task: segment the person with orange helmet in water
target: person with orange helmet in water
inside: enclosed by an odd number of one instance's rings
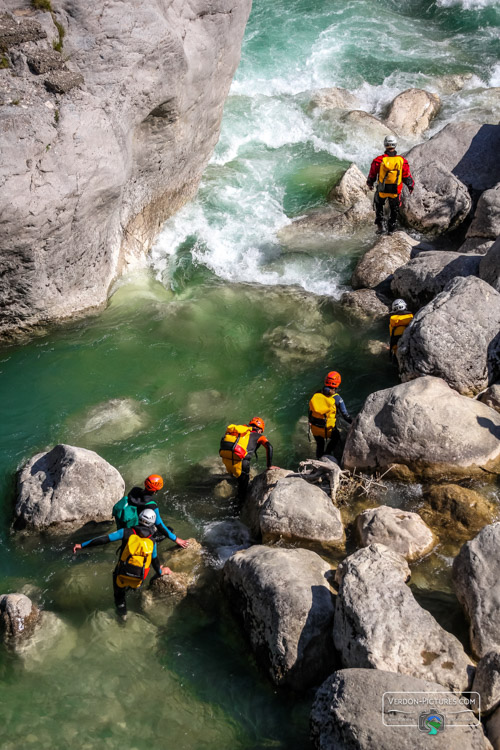
[[[323,388],[315,393],[309,401],[309,428],[316,442],[316,458],[321,458],[324,454],[333,455],[334,450],[340,439],[340,434],[336,423],[338,410],[346,422],[350,424],[352,420],[340,395],[335,392],[342,380],[340,374],[333,370],[326,375]]]
[[[241,500],[245,498],[250,480],[250,460],[256,454],[259,447],[263,445],[266,451],[267,468],[277,468],[272,466],[273,448],[271,444],[264,434],[265,422],[261,417],[253,417],[248,424],[242,425],[231,424],[226,428],[226,432],[221,441],[219,453],[228,472],[238,480],[238,488],[237,497]]]
[[[138,487],[133,487],[121,500],[117,502],[113,508],[112,514],[116,521],[118,529],[128,528],[132,528],[138,523],[138,519],[141,512],[147,508],[154,511],[156,519],[155,524],[156,528],[155,541],[161,541],[167,537],[181,547],[184,548],[188,546],[188,542],[176,536],[172,529],[165,524],[161,518],[158,506],[156,502],[153,498],[156,493],[163,488],[163,480],[161,476],[156,474],[152,474],[147,477],[144,482],[144,488]]]

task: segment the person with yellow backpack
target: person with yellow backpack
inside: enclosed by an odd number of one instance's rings
[[[375,221],[377,234],[382,234],[385,230],[384,209],[386,200],[388,200],[390,213],[386,232],[391,236],[395,231],[398,218],[403,184],[407,185],[410,195],[414,189],[414,180],[411,174],[409,165],[406,159],[396,153],[397,141],[393,135],[387,135],[384,140],[385,153],[375,158],[372,162],[366,184],[371,191],[377,180],[377,185],[374,200],[374,205],[376,216]]]
[[[277,468],[272,466],[273,448],[271,444],[264,434],[265,422],[261,417],[254,417],[246,424],[231,424],[227,426],[226,431],[221,440],[219,454],[222,459],[228,473],[238,479],[238,488],[237,497],[241,500],[245,498],[250,480],[250,460],[256,454],[259,447],[263,445],[266,451],[267,468]]]
[[[389,324],[390,341],[389,345],[391,361],[395,362],[399,340],[408,326],[413,321],[414,315],[408,310],[407,303],[402,299],[397,299],[392,302]]]
[[[309,401],[309,429],[316,442],[316,458],[321,458],[324,454],[333,455],[334,450],[340,439],[340,433],[336,425],[338,412],[348,424],[353,423],[342,398],[336,391],[342,381],[339,372],[331,371],[326,375],[323,388],[315,393]]]
[[[134,528],[123,528],[111,533],[74,545],[73,554],[86,547],[104,545],[118,540],[122,542],[119,552],[119,559],[113,573],[113,585],[114,599],[117,613],[123,622],[127,619],[126,593],[129,588],[138,589],[147,577],[151,565],[158,576],[171,574],[171,570],[165,566],[161,566],[158,559],[156,544],[152,538],[156,530],[156,515],[154,510],[147,508],[140,513],[138,525]]]

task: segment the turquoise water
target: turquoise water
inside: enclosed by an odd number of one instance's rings
[[[129,597],[133,614],[126,628],[119,628],[113,618],[110,579],[115,550],[102,547],[73,560],[70,542],[87,534],[29,537],[11,534],[16,469],[34,454],[61,442],[92,448],[117,467],[130,487],[152,471],[164,474],[167,486],[160,499],[163,515],[180,536],[200,538],[213,523],[234,516],[234,506],[214,497],[203,467],[215,457],[224,425],[262,415],[280,466],[292,467],[311,450],[300,422],[310,394],[327,369],[337,368],[343,375],[341,394],[354,414],[370,392],[395,384],[395,375],[384,358],[369,353],[368,340],[385,338],[384,325],[365,330],[345,317],[337,301],[348,284],[353,265],[370,241],[363,235],[340,239],[329,252],[286,253],[276,239],[276,231],[304,211],[324,204],[328,191],[352,160],[365,170],[380,145],[364,133],[351,132],[308,106],[314,89],[344,85],[358,95],[362,108],[376,114],[401,90],[416,85],[443,92],[442,76],[472,74],[460,93],[442,93],[443,108],[433,128],[474,113],[485,121],[498,121],[491,88],[500,84],[500,11],[491,2],[294,1],[256,0],[247,28],[241,61],[225,109],[220,141],[194,201],[166,224],[147,268],[118,283],[106,312],[56,328],[28,344],[0,350],[0,395],[3,406],[0,427],[1,553],[0,593],[24,590],[59,619],[50,626],[54,635],[17,660],[0,650],[2,750],[22,747],[65,748],[73,741],[83,748],[147,748],[173,745],[179,748],[307,748],[310,695],[299,699],[274,689],[256,666],[216,587],[200,599],[183,603],[160,623],[143,612],[138,598]],[[283,332],[295,337],[296,349],[282,347]],[[132,673],[134,689],[126,689]]]

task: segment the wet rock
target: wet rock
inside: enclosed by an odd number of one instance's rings
[[[460,395],[439,378],[426,376],[388,389],[372,393],[355,419],[347,437],[343,458],[344,468],[376,471],[391,468],[391,475],[408,479],[419,476],[430,480],[456,477],[477,476],[485,477],[484,469],[496,472],[500,470],[500,415],[479,402]]]
[[[263,341],[271,347],[273,358],[277,359],[282,365],[301,367],[305,361],[313,361],[317,359],[319,353],[328,349],[330,343],[326,337],[320,334],[300,331],[286,326],[280,326],[270,331],[263,335]]]
[[[448,283],[444,290],[416,314],[411,326],[407,328],[399,343],[397,355],[400,374],[403,381],[426,375],[441,377],[453,388],[463,395],[475,395],[500,378],[500,294],[481,279],[470,276],[465,278],[457,278]]]
[[[480,238],[490,240],[496,240],[500,235],[500,184],[489,190],[485,190],[479,199],[474,216],[473,220],[467,232],[467,238]]]
[[[436,738],[430,738],[418,731],[419,714],[423,711],[421,706],[405,707],[410,714],[404,722],[411,726],[396,726],[395,715],[388,701],[381,702],[384,693],[410,693],[425,692],[430,707],[443,698],[447,699],[462,710],[463,706],[458,704],[459,696],[451,694],[443,695],[444,686],[429,681],[391,672],[369,669],[343,669],[332,674],[317,691],[311,713],[311,735],[317,750],[420,750],[436,742]],[[437,741],[439,750],[487,750],[488,746],[480,723],[469,709],[465,709],[468,713],[463,716],[463,725],[441,733]],[[445,710],[452,711],[454,707]]]
[[[341,546],[346,539],[339,509],[334,506],[330,497],[321,488],[298,477],[280,479],[261,509],[259,520],[263,543],[271,543],[281,539],[286,541],[328,548]]]
[[[94,452],[81,448],[60,444],[48,452],[35,455],[19,472],[17,483],[17,501],[15,509],[16,520],[15,527],[36,530],[72,525],[80,525],[90,520],[95,521],[111,520],[111,512],[114,504],[124,495],[125,487],[124,481],[117,470]]]
[[[357,166],[356,164],[351,164],[342,177],[340,181],[330,192],[328,196],[328,201],[334,201],[344,206],[349,207],[366,197],[368,193],[368,188],[366,184],[366,177]]]
[[[268,470],[260,474],[251,482],[249,491],[243,505],[241,513],[241,520],[250,530],[252,534],[257,537],[260,536],[260,513],[262,508],[279,480],[287,477],[291,471],[279,468]]]
[[[385,135],[395,135],[394,131],[374,116],[358,109],[341,116],[340,121],[348,128],[352,138],[360,140],[362,139],[383,142]]]
[[[280,229],[277,233],[277,237],[280,243],[288,249],[296,252],[315,250],[324,246],[326,247],[337,238],[349,235],[372,222],[374,216],[372,202],[367,197],[359,200],[344,212],[332,209],[328,211],[313,211],[304,217],[293,221]]]
[[[362,546],[368,546],[373,543],[382,544],[401,555],[408,561],[414,561],[424,556],[434,548],[436,540],[432,532],[422,520],[418,514],[386,506],[379,507],[365,510],[357,518],[357,528]]]
[[[372,289],[362,289],[349,292],[345,292],[341,298],[341,304],[352,317],[362,320],[375,320],[387,317],[390,310],[391,300],[379,292]]]
[[[440,626],[428,611],[419,606],[406,582],[410,575],[409,567],[402,556],[380,544],[372,544],[345,559],[337,569],[336,580],[340,585],[336,603],[334,634],[334,642],[344,667],[375,668],[438,682],[447,688],[461,692],[469,687],[472,677],[472,664],[459,641]]]
[[[334,599],[327,581],[331,568],[314,552],[302,549],[284,549],[256,546],[234,554],[224,566],[224,587],[235,615],[241,618],[256,657],[276,685],[288,686],[295,690],[304,690],[322,680],[334,667],[334,656],[332,638]]]
[[[225,521],[213,523],[206,529],[203,538],[203,544],[212,554],[216,556],[216,566],[219,567],[228,560],[231,555],[238,551],[249,548],[256,541],[252,539],[250,531],[247,526],[236,519],[230,519]]]
[[[360,103],[357,97],[347,90],[339,87],[332,87],[330,88],[323,88],[316,91],[311,98],[310,103],[311,108],[330,109],[355,109],[359,107]]]
[[[46,34],[40,25],[36,20],[29,18],[24,18],[17,20],[8,13],[0,13],[0,49],[8,49],[26,42],[40,40],[46,38]]]
[[[475,538],[465,543],[453,563],[453,579],[458,599],[464,608],[470,623],[470,638],[473,651],[480,659],[490,650],[500,650],[500,559],[498,553],[500,541],[500,521],[484,527]]]
[[[393,295],[404,298],[413,310],[418,309],[428,303],[438,294],[442,292],[448,282],[457,277],[478,276],[481,257],[480,255],[467,254],[445,251],[431,251],[420,254],[395,270],[391,285]]]
[[[488,651],[480,660],[477,665],[472,687],[472,691],[478,692],[480,696],[481,715],[491,714],[500,704],[500,653],[497,651]]]
[[[481,260],[479,268],[479,277],[488,283],[498,292],[500,292],[500,236],[491,246],[485,255]]]
[[[453,484],[441,484],[425,488],[423,495],[425,505],[417,511],[423,519],[443,541],[465,541],[472,537],[486,525],[493,521],[495,514],[495,509],[482,495],[475,491]]]
[[[148,592],[152,595],[153,599],[167,599],[172,604],[176,604],[186,597],[190,586],[194,580],[192,576],[185,572],[172,572],[171,574],[159,576],[152,581]]]
[[[40,619],[32,636],[28,639],[23,641],[16,653],[21,657],[24,669],[31,672],[46,669],[47,661],[51,664],[58,660],[67,660],[77,645],[78,638],[76,629],[72,627],[53,612],[43,611],[40,614]]]
[[[478,400],[500,413],[500,383],[495,383],[487,389],[478,395]]]
[[[396,271],[410,261],[412,248],[419,243],[400,230],[391,236],[382,236],[375,244],[358,262],[354,271],[351,282],[353,289],[366,288],[373,288],[385,294],[390,294],[390,285]]]
[[[84,82],[83,76],[79,73],[67,70],[55,70],[47,75],[44,81],[45,86],[48,91],[55,94],[66,94],[73,88],[82,86]]]
[[[222,480],[215,486],[213,490],[213,494],[215,498],[221,500],[228,499],[234,496],[236,491],[236,486],[231,484],[228,480]]]
[[[379,356],[383,354],[388,352],[389,346],[387,342],[382,341],[373,339],[366,342],[366,350],[371,354],[375,356]]]
[[[433,83],[437,86],[442,94],[449,95],[462,90],[466,84],[470,82],[472,78],[471,72],[466,74],[454,74],[439,76],[433,79]]]
[[[22,642],[32,636],[40,620],[41,614],[37,606],[26,596],[22,594],[12,593],[14,594],[0,595],[0,627],[4,642],[8,647],[18,651]]]
[[[431,121],[439,111],[441,104],[439,96],[420,89],[408,89],[400,94],[391,102],[386,119],[386,125],[398,134],[405,136],[419,135],[428,129]]]

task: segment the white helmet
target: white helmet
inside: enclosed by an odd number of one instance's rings
[[[142,525],[150,526],[155,525],[156,519],[156,514],[154,510],[147,508],[141,512],[139,516],[139,520]]]
[[[392,304],[392,312],[402,312],[407,310],[407,304],[403,299],[399,298],[395,300],[394,300]]]
[[[389,148],[396,148],[397,146],[397,140],[395,136],[391,135],[387,135],[384,139],[384,147]]]

